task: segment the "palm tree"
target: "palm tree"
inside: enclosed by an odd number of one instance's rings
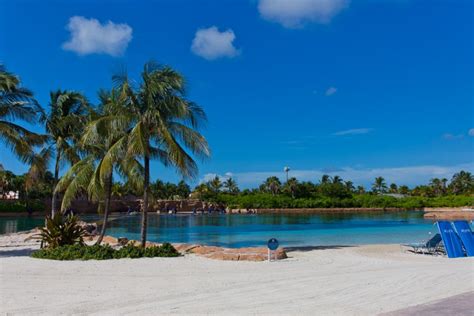
[[[410,191],[408,187],[409,186],[403,185],[401,185],[398,190],[400,194],[407,195],[411,192]]]
[[[360,186],[357,186],[356,192],[359,194],[364,194],[366,192],[364,187],[359,185]]]
[[[395,183],[391,183],[389,187],[389,192],[393,194],[396,193],[398,193],[398,187]]]
[[[29,123],[36,123],[42,112],[41,108],[34,98],[32,92],[20,86],[20,79],[11,73],[7,72],[4,66],[0,64],[0,141],[10,148],[16,156],[26,163],[31,163],[34,154],[33,147],[41,144],[45,141],[45,137],[32,132],[13,122],[20,120]]]
[[[463,194],[472,193],[474,190],[474,176],[469,172],[464,171],[460,171],[460,172],[454,174],[452,178],[451,182],[449,186],[451,190],[454,194]]]
[[[216,175],[213,179],[208,182],[208,185],[211,191],[216,195],[221,191],[223,185],[219,177],[217,176]]]
[[[50,93],[50,111],[42,116],[41,120],[44,124],[49,137],[49,142],[48,146],[55,152],[54,177],[54,185],[58,183],[60,166],[64,162],[68,162],[72,164],[78,162],[80,158],[76,146],[83,131],[84,125],[87,119],[86,115],[88,114],[89,108],[86,98],[81,94],[77,92],[57,90]],[[53,190],[51,213],[53,217],[57,208],[57,191]]]
[[[272,177],[268,177],[263,184],[263,187],[265,191],[272,193],[272,195],[274,195],[278,194],[281,189],[281,183],[278,177],[274,176],[270,176]]]
[[[432,180],[431,178],[429,185],[432,189],[434,194],[437,196],[442,195],[443,191],[444,191],[443,182],[438,178],[433,178]]]
[[[131,121],[131,128],[128,145],[128,155],[143,159],[144,167],[142,227],[141,232],[141,245],[145,247],[147,228],[147,216],[149,197],[150,169],[150,159],[157,159],[166,166],[173,165],[184,178],[194,178],[197,174],[197,165],[191,154],[201,158],[210,157],[210,151],[206,140],[197,130],[207,118],[201,107],[185,98],[184,79],[179,73],[169,67],[162,66],[152,62],[147,62],[144,67],[141,77],[142,81],[138,88],[134,89],[125,74],[114,76],[114,80],[119,84],[122,90],[128,94],[130,106],[127,114]],[[187,146],[189,153],[185,150]]]
[[[295,195],[298,184],[298,180],[294,177],[293,177],[289,179],[285,184],[286,189],[291,193],[292,198],[295,198]]]
[[[387,189],[387,186],[383,177],[377,177],[376,176],[375,181],[372,186],[372,189],[374,193],[385,193]]]
[[[346,188],[349,192],[353,192],[355,189],[354,185],[352,181],[345,181],[344,184]]]
[[[232,177],[228,177],[226,181],[224,181],[223,185],[226,189],[227,192],[231,194],[235,194],[239,192],[239,189],[236,182]]]
[[[136,183],[142,178],[142,168],[138,161],[133,158],[122,159],[126,153],[128,138],[126,125],[119,125],[115,120],[111,120],[117,113],[122,114],[125,110],[125,96],[113,90],[109,93],[101,91],[99,95],[101,102],[101,112],[94,114],[95,118],[87,124],[83,135],[80,141],[80,148],[87,153],[86,157],[72,165],[68,172],[61,178],[56,187],[55,193],[65,191],[61,207],[63,211],[68,208],[73,199],[83,192],[87,192],[91,200],[99,203],[99,209],[104,211],[101,232],[96,243],[100,244],[105,234],[109,214],[111,197],[114,185],[113,178],[114,170],[127,179]]]
[[[342,178],[339,176],[337,175],[333,177],[332,182],[334,184],[339,184],[343,182]]]
[[[204,198],[209,192],[209,185],[208,187],[207,183],[202,183],[195,187],[195,188],[193,192],[194,193],[197,195],[200,200]]]
[[[326,184],[330,182],[331,180],[330,176],[326,174],[324,174],[321,179],[320,183],[322,184]]]

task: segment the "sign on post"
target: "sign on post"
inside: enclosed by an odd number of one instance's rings
[[[277,239],[276,238],[273,238],[269,239],[267,244],[268,250],[268,261],[271,261],[272,254],[278,249],[279,245],[279,243]],[[276,257],[275,255],[275,259],[276,261]]]

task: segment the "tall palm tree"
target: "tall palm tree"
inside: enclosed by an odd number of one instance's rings
[[[227,192],[231,194],[235,194],[239,192],[239,189],[236,182],[232,177],[228,177],[226,181],[224,181],[223,185],[226,189]]]
[[[394,194],[397,193],[398,193],[398,187],[395,183],[391,183],[389,187],[389,192]]]
[[[67,162],[74,164],[80,160],[77,144],[81,136],[90,109],[86,98],[81,94],[77,92],[57,90],[50,93],[50,106],[49,113],[43,115],[41,120],[44,124],[49,137],[49,147],[55,152],[54,175],[54,185],[58,183],[60,167],[62,163]],[[57,209],[57,191],[54,189],[52,199],[51,214],[54,216]]]
[[[385,193],[387,190],[387,186],[383,177],[376,177],[372,187],[373,192],[378,193]]]
[[[335,175],[332,180],[332,183],[335,184],[341,184],[343,181],[341,177],[337,175]]]
[[[454,174],[451,180],[451,182],[449,186],[451,190],[454,194],[460,194],[473,193],[474,191],[474,176],[469,172],[464,171],[460,171],[460,172]]]
[[[127,125],[120,125],[113,119],[117,113],[121,114],[125,111],[124,102],[126,98],[113,89],[110,93],[102,91],[99,95],[101,102],[100,112],[94,114],[94,118],[86,125],[84,133],[80,141],[81,149],[88,155],[81,160],[75,163],[61,179],[56,187],[56,192],[65,191],[62,203],[61,210],[68,208],[74,198],[83,192],[87,192],[91,200],[99,203],[99,207],[103,212],[102,228],[96,244],[100,244],[105,234],[108,218],[113,187],[113,174],[114,170],[131,181],[135,181],[135,186],[142,178],[142,167],[135,158],[123,159],[126,153],[128,140]]]
[[[131,130],[129,134],[128,155],[143,159],[144,168],[142,224],[141,233],[141,244],[145,247],[147,230],[147,215],[149,200],[150,168],[150,159],[157,159],[166,166],[173,165],[184,178],[194,178],[197,174],[197,165],[192,155],[202,158],[210,156],[209,146],[205,138],[197,130],[206,119],[206,115],[201,107],[185,98],[185,79],[177,72],[169,67],[163,66],[153,62],[145,63],[141,76],[142,81],[137,90],[133,88],[126,75],[114,76],[114,80],[119,84],[122,90],[128,94],[130,105],[128,114],[131,120]]]
[[[325,174],[324,174],[321,179],[320,183],[322,184],[326,184],[330,182],[331,181],[331,177],[329,175]]]
[[[345,180],[344,185],[349,192],[353,192],[355,189],[354,185],[352,181],[346,181]]]
[[[16,156],[26,163],[31,163],[34,154],[33,147],[41,144],[45,141],[45,137],[32,132],[16,123],[19,120],[29,123],[36,123],[43,110],[33,97],[32,92],[20,86],[20,81],[18,77],[8,72],[3,65],[0,65],[0,141],[10,148]]]
[[[294,198],[295,198],[296,191],[298,184],[298,180],[294,177],[293,177],[289,179],[288,180],[285,184],[285,188],[289,191],[293,199]]]
[[[278,177],[274,176],[270,176],[272,177],[268,177],[263,184],[263,188],[265,192],[266,191],[272,193],[272,195],[274,195],[278,194],[281,189],[281,183]]]
[[[217,176],[216,176],[208,182],[208,185],[211,191],[216,195],[221,191],[223,185],[219,177]]]

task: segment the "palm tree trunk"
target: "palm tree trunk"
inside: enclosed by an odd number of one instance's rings
[[[100,234],[98,240],[96,241],[96,245],[100,245],[102,241],[105,234],[108,218],[110,207],[111,198],[112,184],[113,180],[112,177],[112,173],[110,173],[106,183],[105,192],[105,197],[104,216]]]
[[[146,152],[144,159],[144,186],[143,207],[142,216],[141,237],[141,246],[144,247],[146,246],[147,224],[148,198],[149,182],[149,157],[147,153]]]
[[[55,191],[56,186],[58,182],[59,176],[59,169],[60,157],[60,153],[59,150],[56,156],[55,168],[54,179],[53,190],[51,208],[51,214],[53,218],[56,212],[57,206],[56,204],[57,196],[57,195]]]

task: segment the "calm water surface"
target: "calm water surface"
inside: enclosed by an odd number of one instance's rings
[[[398,243],[419,241],[428,238],[430,232],[435,232],[436,228],[431,220],[424,220],[422,212],[378,212],[351,214],[278,215],[163,215],[149,214],[149,221],[148,240],[159,242],[175,242],[194,243],[230,247],[258,246],[265,245],[267,240],[273,237],[277,238],[282,246],[339,245]],[[126,237],[130,239],[140,239],[140,215],[114,215],[108,227],[107,234],[117,237]],[[9,233],[33,228],[44,223],[42,218],[5,218],[0,218],[0,234]],[[83,216],[83,220],[90,221],[98,220],[99,216]]]

